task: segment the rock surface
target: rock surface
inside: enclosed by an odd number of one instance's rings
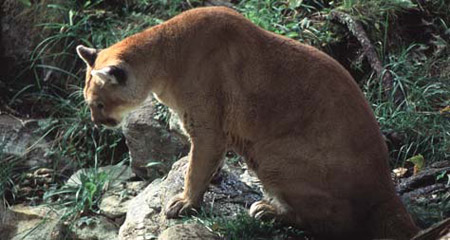
[[[1,214],[0,223],[0,239],[17,240],[23,239],[26,240],[32,240],[51,239],[51,233],[53,229],[57,224],[56,215],[50,208],[41,206],[35,207],[20,205],[16,205]]]
[[[158,178],[150,184],[145,190],[132,200],[129,206],[125,222],[120,228],[119,239],[125,240],[140,239],[149,239],[156,238],[159,234],[170,226],[179,222],[179,220],[166,220],[163,210],[166,204],[173,196],[182,191],[184,180],[184,174],[187,168],[187,156],[174,163],[168,175],[164,180]],[[222,170],[218,183],[211,184],[204,198],[203,209],[206,211],[217,213],[226,218],[235,216],[237,214],[248,209],[251,204],[261,198],[261,194],[240,181],[235,175],[226,170]]]
[[[35,133],[38,128],[39,122],[35,120],[22,120],[12,116],[4,114],[0,114],[0,149],[3,154],[12,156],[23,159],[20,164],[28,168],[42,166],[48,166],[51,162],[51,156],[50,143],[44,139],[39,135]]]
[[[162,232],[158,238],[158,240],[200,240],[198,239],[205,240],[213,240],[220,239],[219,237],[210,231],[205,227],[199,224],[179,224],[170,227]]]
[[[27,63],[29,63],[31,54],[37,45],[49,34],[44,28],[36,26],[37,23],[51,22],[55,22],[57,18],[64,16],[55,16],[55,14],[48,14],[51,9],[46,6],[50,3],[55,3],[55,1],[43,0],[38,2],[30,0],[31,6],[27,6],[26,1],[10,0],[4,0],[0,2],[0,61],[3,65],[0,69],[0,82],[7,83],[16,80],[17,73],[21,72],[28,67]],[[34,78],[30,77],[30,83],[34,83]],[[0,93],[4,92],[7,89],[0,89]]]
[[[189,147],[186,141],[180,137],[181,134],[169,129],[163,121],[159,120],[158,115],[161,113],[157,111],[151,97],[149,97],[145,102],[142,107],[132,112],[127,119],[122,129],[125,136],[132,160],[132,169],[139,177],[151,180],[162,176],[167,173],[172,163],[180,157],[184,156],[188,153]],[[150,163],[157,163],[150,167],[146,166]]]
[[[113,188],[107,191],[103,196],[99,206],[101,213],[111,219],[118,220],[122,224],[128,209],[128,206],[132,199],[134,197],[140,192],[144,189],[147,183],[143,181],[139,181],[135,182],[127,182]]]
[[[71,234],[72,238],[70,239],[85,240],[95,240],[99,239],[103,240],[115,240],[119,238],[117,234],[118,230],[118,226],[113,222],[107,218],[102,216],[94,216],[84,219],[82,218],[77,220]]]
[[[1,28],[0,37],[0,59],[3,64],[1,69],[0,76],[8,76],[12,72],[18,72],[13,64],[21,62],[29,58],[33,45],[33,40],[36,40],[31,36],[35,35],[35,31],[32,30],[33,26],[31,19],[27,19],[30,15],[27,11],[27,7],[23,5],[20,1],[14,0],[4,0],[0,5],[0,17],[1,15],[0,24]]]
[[[0,239],[17,240],[40,240],[44,239],[57,240],[75,239],[80,240],[111,240],[118,239],[118,234],[119,226],[123,223],[126,212],[131,199],[140,191],[144,188],[147,183],[142,182],[128,182],[113,186],[104,195],[99,207],[102,215],[90,216],[84,216],[78,219],[74,222],[61,220],[62,212],[43,205],[39,206],[33,206],[15,205],[7,210],[0,201]]]

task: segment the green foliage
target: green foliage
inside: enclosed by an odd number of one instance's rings
[[[93,169],[89,169],[80,174],[77,182],[64,185],[64,186],[58,189],[54,189],[47,192],[44,196],[45,201],[49,202],[49,206],[52,206],[56,208],[63,208],[64,212],[62,216],[63,219],[74,219],[81,216],[96,213],[98,214],[99,206],[102,195],[107,189],[108,184],[113,180],[109,179],[107,172],[99,172],[97,168]]]
[[[31,1],[29,0],[19,0],[20,3],[27,7],[30,7],[31,5]]]
[[[15,198],[17,193],[17,186],[21,181],[23,176],[20,170],[20,165],[23,161],[23,159],[16,156],[5,153],[5,144],[1,144],[0,147],[0,204],[4,204],[6,205],[13,204]],[[5,140],[6,139],[1,139],[0,143],[5,143]],[[0,205],[0,210],[2,207]]]
[[[408,0],[392,0],[388,1],[382,0],[344,0],[338,1],[337,8],[340,9],[345,9],[359,12],[360,11],[371,12],[371,14],[378,14],[382,15],[388,12],[393,12],[405,10],[405,9],[414,7],[416,6],[412,1]]]
[[[369,79],[364,87],[364,90],[368,99],[372,104],[373,109],[382,129],[386,131],[391,131],[404,134],[405,139],[399,149],[394,149],[392,154],[395,159],[395,165],[402,165],[408,158],[421,153],[424,157],[426,162],[431,162],[445,159],[449,157],[450,149],[450,120],[438,111],[449,104],[450,79],[430,74],[433,68],[438,61],[442,61],[439,56],[428,58],[419,58],[421,51],[420,45],[413,45],[399,53],[389,55],[389,67],[394,79],[394,88],[393,95],[397,91],[401,91],[405,99],[400,105],[395,105],[392,96],[386,100],[382,97],[382,90],[379,80],[373,77]]]
[[[0,204],[5,204],[9,202],[6,199],[6,193],[11,191],[14,185],[14,170],[13,172],[16,162],[17,161],[11,161],[14,160],[10,157],[5,157],[2,151],[0,151],[0,160],[1,158],[0,165],[0,200],[1,198]]]
[[[408,203],[405,204],[408,210],[412,215],[417,225],[423,228],[427,228],[434,224],[447,218],[450,214],[450,193],[448,192],[440,193],[433,193],[432,199],[426,198],[418,198],[414,204]]]
[[[237,240],[271,239],[286,239],[290,238],[295,239],[300,239],[306,236],[304,232],[289,226],[283,225],[279,222],[271,221],[261,221],[251,217],[245,212],[238,213],[230,219],[215,215],[204,210],[202,210],[198,215],[190,218],[190,219],[205,226],[212,231],[218,234],[222,239]]]
[[[153,105],[155,109],[155,114],[153,115],[154,119],[162,123],[163,125],[168,126],[169,126],[169,122],[171,115],[171,113],[168,107],[155,100],[153,103]]]
[[[314,14],[320,11],[328,12],[328,9],[324,7],[324,4],[316,4],[320,1],[285,1],[266,0],[262,1],[254,0],[242,1],[236,6],[240,12],[254,23],[267,30],[313,45],[320,47],[322,47],[331,42],[335,41],[337,37],[329,28],[329,22],[318,21],[317,16]],[[307,2],[313,2],[311,5]]]

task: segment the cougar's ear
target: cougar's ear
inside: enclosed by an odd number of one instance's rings
[[[91,73],[92,75],[97,77],[97,80],[100,85],[111,84],[125,84],[126,78],[126,74],[124,70],[119,67],[115,66],[107,66],[109,67],[105,67],[98,70],[92,70]]]
[[[95,60],[97,57],[98,50],[93,48],[89,48],[82,45],[78,45],[76,48],[76,50],[79,56],[85,63],[91,67],[93,67]]]

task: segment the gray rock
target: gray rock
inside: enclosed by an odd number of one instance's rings
[[[60,218],[62,212],[57,211],[46,206],[34,206],[14,205],[14,206],[0,213],[0,239],[11,240],[43,240],[41,239],[58,240],[74,239],[81,240],[101,240],[106,239],[111,240],[118,239],[118,226],[113,222],[107,218],[102,216],[87,217],[83,217],[73,222],[63,222]]]
[[[172,168],[168,175],[164,180],[158,179],[154,181],[141,193],[130,202],[125,222],[121,227],[119,233],[119,238],[123,240],[144,239],[155,237],[170,226],[179,222],[179,220],[166,220],[163,210],[165,206],[172,197],[182,191],[184,180],[184,174],[187,168],[188,163],[187,156],[173,164]],[[204,197],[203,209],[219,214],[225,218],[231,218],[240,212],[244,211],[254,202],[261,198],[261,194],[253,190],[245,184],[240,181],[235,175],[225,170],[220,173],[219,181],[215,184],[211,184]]]
[[[102,216],[93,216],[95,217],[82,218],[78,219],[73,228],[71,228],[72,234],[73,239],[82,240],[114,240],[118,239],[117,233],[119,228],[110,220]]]
[[[37,23],[52,22],[58,22],[64,15],[57,16],[57,14],[48,14],[52,9],[47,7],[48,3],[55,3],[48,0],[38,2],[33,2],[32,7],[26,6],[23,1],[11,0],[4,0],[0,2],[0,61],[3,65],[0,69],[1,82],[16,81],[17,73],[22,71],[28,67],[31,53],[40,42],[48,36],[50,32],[41,27],[36,26]],[[20,79],[33,84],[34,78],[29,77]],[[42,70],[42,76],[44,77],[50,73],[46,70]],[[53,46],[51,49],[56,52],[61,50]],[[47,61],[45,64],[49,64]]]
[[[176,132],[176,130],[170,130],[167,122],[163,121],[160,116],[161,112],[157,111],[151,97],[148,98],[142,107],[132,112],[127,119],[122,129],[125,136],[132,160],[132,169],[139,177],[150,180],[161,177],[167,173],[172,163],[180,157],[188,153],[189,147],[185,139],[181,138],[182,133]],[[153,164],[150,168],[148,165],[149,163]],[[176,129],[177,127],[172,128]]]
[[[13,156],[21,159],[20,164],[28,168],[32,167],[47,166],[52,162],[52,157],[51,144],[43,137],[36,133],[36,131],[39,127],[39,121],[35,120],[22,120],[12,116],[4,114],[0,114],[0,152],[5,155]]]
[[[240,176],[241,181],[243,182],[254,189],[256,189],[260,191],[260,192],[264,192],[264,190],[261,181],[257,178],[256,173],[248,169],[246,169]]]
[[[119,186],[113,188],[106,192],[103,196],[99,206],[101,213],[108,217],[108,218],[113,219],[121,218],[125,216],[128,209],[128,206],[132,198],[136,196],[147,184],[146,182],[140,181],[138,182],[127,182]]]
[[[56,214],[47,207],[41,206],[31,207],[33,206],[16,205],[0,213],[0,239],[17,240],[32,240],[51,239],[51,232],[58,222]]]
[[[197,239],[206,240],[215,240],[220,238],[205,227],[199,224],[194,224],[180,224],[172,226],[162,232],[158,238],[158,240],[199,240]]]

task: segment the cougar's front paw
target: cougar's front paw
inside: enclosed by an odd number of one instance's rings
[[[180,194],[175,196],[170,200],[168,205],[166,205],[165,212],[166,217],[169,218],[177,218],[184,215],[189,215],[195,213],[196,213],[195,207],[196,207],[194,203],[188,199],[184,198],[182,194]]]

